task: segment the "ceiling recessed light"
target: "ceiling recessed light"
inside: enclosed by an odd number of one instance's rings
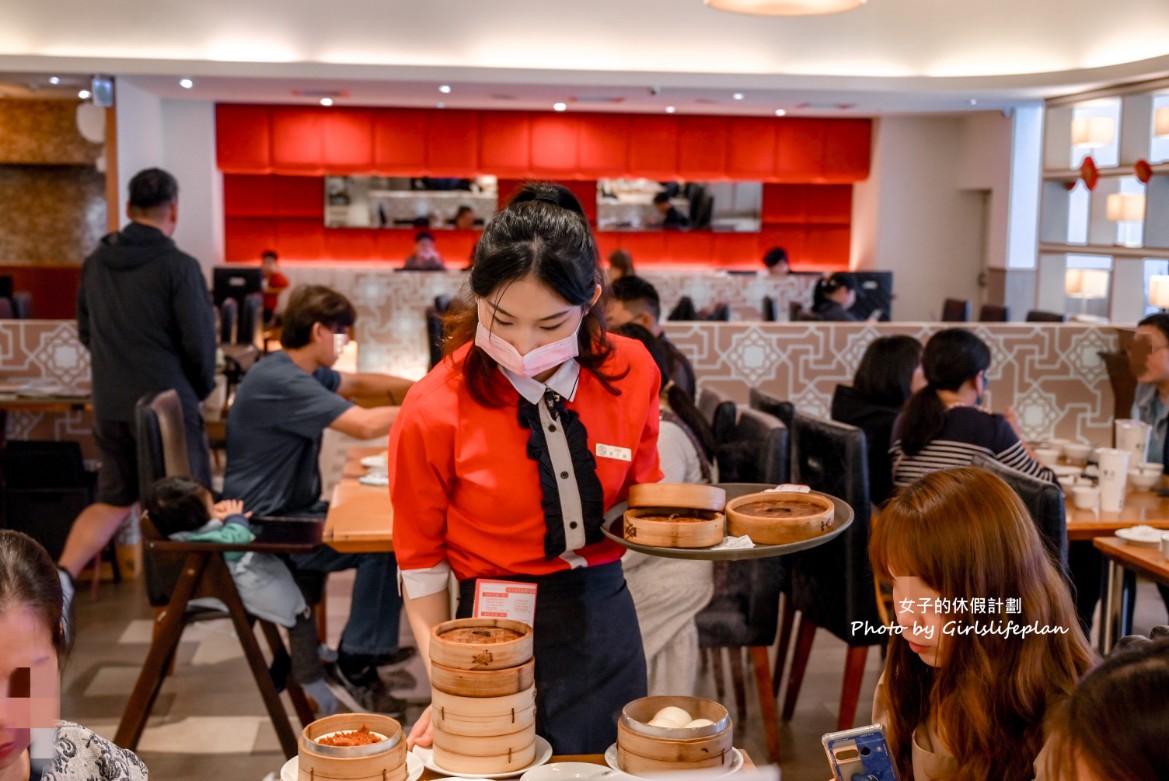
[[[445,109],[446,105],[444,102],[439,102],[436,104],[436,108],[441,109]]]
[[[83,89],[78,92],[78,98],[82,100],[87,100],[91,97],[91,93],[88,89]]]
[[[567,109],[567,104],[563,102],[558,102],[553,104],[553,108],[555,111],[562,112]]]
[[[320,105],[327,107],[333,106],[334,102],[332,98],[325,97],[320,99]]]
[[[776,109],[774,113],[775,113],[775,115],[780,117],[785,116],[787,112],[783,109]]]
[[[443,94],[449,94],[452,90],[451,86],[443,84],[438,87],[438,91]]]
[[[179,84],[182,88],[187,89],[192,89],[194,85],[193,79],[188,78],[180,79]]]
[[[744,94],[739,92],[737,92],[732,95],[733,99],[737,101],[739,100],[743,100],[744,98]]]
[[[675,113],[676,109],[674,106],[668,106],[664,108],[665,112],[670,114]]]
[[[53,76],[49,78],[49,83],[53,85],[58,85],[61,81],[59,77]]]
[[[968,102],[970,106],[974,106],[978,103],[977,99],[971,98]]]

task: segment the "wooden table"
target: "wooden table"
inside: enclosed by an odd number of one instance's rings
[[[1120,512],[1101,512],[1076,508],[1069,495],[1067,502],[1067,533],[1069,541],[1093,539],[1099,537],[1113,535],[1117,530],[1141,524],[1169,530],[1169,497],[1159,496],[1156,492],[1129,490],[1125,498],[1124,506]]]
[[[59,413],[85,409],[91,407],[92,401],[88,391],[80,391],[76,393],[43,395],[22,395],[11,382],[0,381],[0,448],[6,444],[7,417],[8,411],[24,411],[42,413]]]
[[[383,447],[358,447],[349,450],[340,481],[334,489],[326,518],[323,541],[338,552],[392,552],[392,509],[387,486],[363,486],[357,479],[368,472],[360,463],[362,458],[386,452]]]
[[[1094,546],[1101,551],[1108,563],[1108,569],[1098,649],[1102,654],[1107,654],[1120,636],[1131,632],[1131,616],[1121,609],[1127,602],[1127,586],[1121,570],[1126,569],[1138,575],[1143,575],[1162,585],[1169,585],[1169,563],[1159,547],[1155,548],[1132,545],[1116,537],[1099,537],[1093,540]]]
[[[595,764],[607,767],[603,754],[591,754],[589,755],[554,755],[548,763],[577,762]],[[743,770],[756,770],[757,767],[745,749],[740,748],[739,750],[743,757]],[[427,768],[423,771],[420,781],[431,781],[446,777]]]

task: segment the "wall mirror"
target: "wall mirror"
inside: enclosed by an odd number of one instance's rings
[[[686,230],[707,230],[731,232],[759,232],[761,228],[762,183],[737,181],[693,182],[614,178],[597,180],[597,229],[603,231]]]
[[[498,189],[496,176],[461,178],[358,176],[325,176],[325,225],[331,228],[480,229],[498,209]]]

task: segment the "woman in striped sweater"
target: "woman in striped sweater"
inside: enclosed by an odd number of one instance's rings
[[[989,457],[1013,469],[1038,478],[1055,482],[1055,475],[1051,470],[1037,462],[1020,436],[1017,419],[1009,408],[1005,414],[992,413],[982,407],[991,355],[988,346],[971,332],[957,328],[939,331],[926,343],[921,365],[928,384],[911,396],[894,425],[890,452],[893,463],[893,478],[896,486],[906,486],[927,473],[942,469],[970,465],[978,455]]]

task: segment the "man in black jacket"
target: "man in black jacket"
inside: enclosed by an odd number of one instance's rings
[[[73,577],[108,543],[139,498],[134,419],[136,401],[148,393],[174,388],[181,399],[192,476],[210,486],[210,460],[199,404],[214,388],[216,344],[213,313],[203,275],[195,258],[179,250],[171,238],[176,227],[178,186],[173,176],[157,168],[140,171],[130,182],[127,214],[131,222],[120,232],[107,235],[83,265],[77,302],[79,338],[91,354],[95,438],[101,457],[96,500],[74,521],[58,565]]]

